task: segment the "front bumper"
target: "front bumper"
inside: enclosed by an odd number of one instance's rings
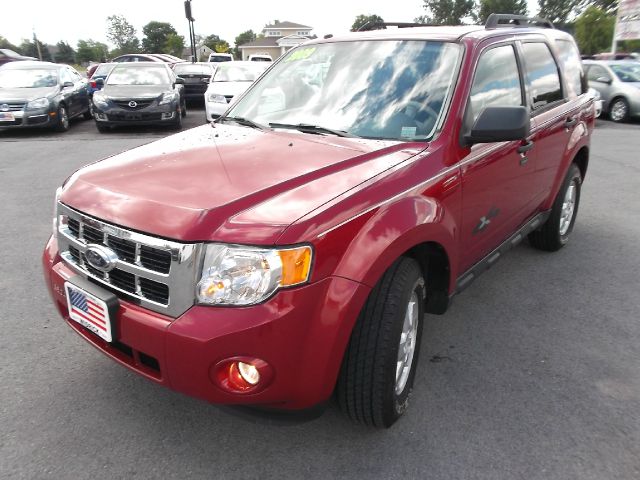
[[[76,274],[58,257],[56,240],[51,237],[43,253],[43,264],[46,282],[56,306],[71,328],[91,344],[119,363],[153,381],[185,394],[218,404],[252,405],[284,409],[305,409],[326,401],[332,393],[346,346],[354,323],[370,289],[362,284],[338,277],[331,277],[310,285],[282,291],[265,303],[251,307],[229,308],[194,306],[176,320],[148,310],[122,299],[115,321],[115,342],[107,343],[69,318],[64,293],[64,282]],[[224,392],[213,380],[213,367],[222,360],[240,355],[263,359],[273,368],[274,375],[270,383],[257,393],[245,394]]]
[[[94,119],[99,123],[106,126],[110,125],[114,126],[121,125],[167,125],[176,123],[180,110],[179,105],[174,102],[164,105],[152,105],[136,110],[127,110],[116,106],[100,107],[93,103],[93,107]]]
[[[39,128],[52,126],[57,123],[56,111],[51,112],[47,109],[38,110],[27,111],[25,110],[11,112],[16,120],[10,122],[0,121],[0,128],[9,128],[13,129],[20,128]]]
[[[229,108],[230,104],[228,103],[211,102],[205,99],[205,103],[206,115],[208,121],[213,121],[219,117]]]

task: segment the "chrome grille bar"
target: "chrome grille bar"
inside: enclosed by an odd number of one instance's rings
[[[202,243],[187,244],[163,239],[131,231],[86,215],[59,202],[57,207],[58,223],[58,245],[61,257],[70,267],[83,276],[94,280],[129,300],[146,308],[175,318],[179,316],[194,304],[194,291],[200,263]],[[108,273],[101,272],[89,266],[85,260],[85,253],[90,245],[103,245],[115,251],[119,257],[113,270]],[[153,262],[144,259],[145,253],[155,258]]]

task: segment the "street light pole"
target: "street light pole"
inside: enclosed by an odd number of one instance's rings
[[[189,23],[189,29],[190,39],[192,58],[192,62],[195,62],[197,59],[197,55],[195,41],[195,37],[194,26],[193,24],[194,20],[191,7],[191,0],[184,0],[185,15]]]

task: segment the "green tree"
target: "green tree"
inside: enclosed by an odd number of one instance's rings
[[[229,43],[218,36],[218,35],[212,34],[204,38],[203,43],[206,46],[216,52],[222,53],[226,53],[230,51]]]
[[[66,63],[71,64],[75,62],[75,51],[67,42],[61,41],[56,44],[57,50],[55,57],[55,61],[59,63]]]
[[[164,47],[161,51],[181,58],[183,57],[185,46],[185,40],[183,36],[174,33],[170,33],[167,37]]]
[[[557,26],[564,26],[569,23],[570,19],[575,17],[579,12],[581,6],[585,0],[538,0],[539,10],[538,15],[549,20]]]
[[[134,53],[138,52],[140,47],[135,28],[128,22],[124,16],[120,15],[112,15],[107,18],[107,31],[106,36],[108,40],[116,46],[116,48],[112,53],[113,56],[129,53]]]
[[[612,43],[615,20],[615,16],[607,13],[601,9],[590,5],[575,22],[575,37],[581,53],[589,55],[608,50]]]
[[[599,8],[607,13],[612,13],[616,11],[618,7],[618,0],[595,0],[589,3],[591,5]]]
[[[21,53],[19,47],[15,45],[10,42],[4,37],[0,35],[0,48],[3,49],[9,49],[14,51],[18,53]]]
[[[92,61],[105,62],[108,55],[109,54],[107,45],[90,39],[88,40],[79,40],[77,44],[76,57],[76,61],[80,63],[84,63]]]
[[[419,17],[414,20],[420,23],[427,23],[439,25],[461,25],[464,18],[472,18],[475,5],[475,0],[424,0],[423,6],[427,14]]]
[[[375,24],[384,23],[383,18],[376,14],[368,15],[361,14],[356,17],[352,25],[351,30],[352,32],[361,31],[366,31],[371,30],[375,28]]]
[[[235,44],[233,51],[235,58],[241,58],[242,56],[239,46],[256,40],[256,35],[252,30],[248,30],[244,32],[235,37],[234,45]]]
[[[165,22],[152,21],[143,27],[143,31],[142,48],[144,52],[151,53],[163,53],[169,39],[170,34],[171,35],[177,36],[177,32],[173,26],[169,23]],[[177,44],[177,40],[172,37],[172,43]]]
[[[23,55],[30,56],[35,58],[39,58],[38,45],[40,48],[40,52],[42,56],[42,60],[50,62],[53,60],[50,52],[48,46],[44,44],[38,40],[32,41],[24,38],[19,48]]]
[[[500,14],[510,14],[527,15],[527,0],[480,0],[479,8],[477,16],[480,23],[484,24],[491,13]]]

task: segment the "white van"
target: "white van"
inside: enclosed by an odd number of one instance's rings
[[[214,52],[209,55],[209,57],[208,62],[212,62],[216,63],[223,62],[234,61],[233,55],[228,53],[220,53]]]

